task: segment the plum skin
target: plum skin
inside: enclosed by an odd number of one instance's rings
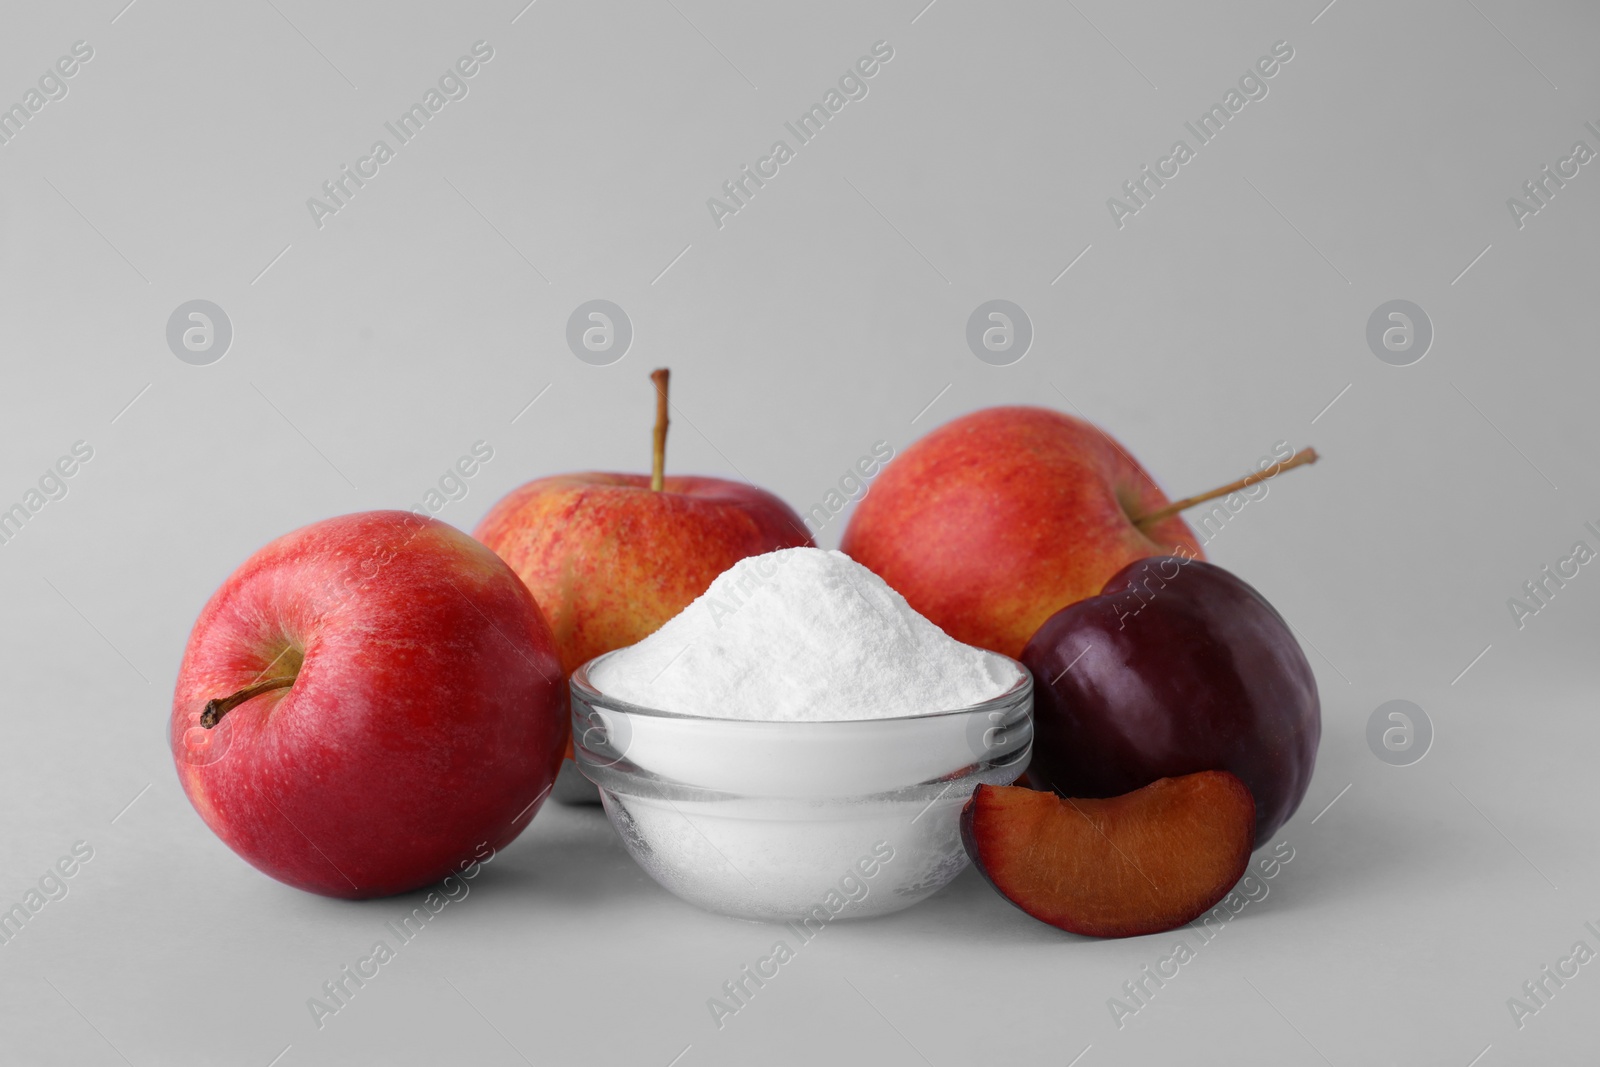
[[[1099,595],[1071,604],[1046,620],[1027,645],[1021,659],[1035,675],[1034,742],[1029,781],[1071,797],[1118,797],[1158,779],[1208,770],[1228,770],[1248,786],[1256,803],[1255,847],[1265,844],[1298,808],[1312,777],[1320,734],[1320,705],[1314,675],[1288,624],[1259,592],[1223,568],[1198,560],[1167,556],[1137,560],[1112,576]]]

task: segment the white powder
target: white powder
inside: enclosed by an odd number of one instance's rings
[[[746,558],[719,576],[702,596],[649,637],[608,657],[590,676],[597,689],[623,701],[665,711],[717,718],[798,722],[890,718],[957,709],[999,696],[1020,678],[1018,669],[1004,657],[958,642],[915,611],[877,575],[840,552],[795,547]]]
[[[600,785],[607,812],[634,858],[661,885],[702,908],[751,919],[777,921],[807,916],[865,918],[913,905],[951,881],[968,863],[959,835],[959,812],[979,781],[1005,785],[1015,779],[1026,759],[999,760],[990,745],[991,712],[945,714],[1007,693],[1025,702],[1024,673],[1008,659],[955,641],[917,613],[876,575],[838,552],[799,547],[745,559],[717,578],[705,594],[649,638],[607,656],[589,675],[592,685],[609,698],[698,718],[629,714],[597,705],[601,737],[627,754],[625,761],[585,768]],[[875,848],[895,857],[877,870],[867,896],[842,911],[829,902],[844,873]],[[1002,733],[1007,744],[1027,745],[1031,731]]]

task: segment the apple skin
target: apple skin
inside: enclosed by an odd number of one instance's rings
[[[588,659],[644,639],[700,596],[716,577],[743,558],[783,548],[815,546],[800,517],[775,495],[745,483],[698,476],[665,477],[662,491],[652,491],[645,475],[584,472],[538,479],[516,488],[492,507],[475,531],[475,536],[501,556],[529,587],[552,626],[564,671],[569,674]]]
[[[477,849],[504,847],[530,822],[555,779],[569,725],[568,694],[551,631],[527,588],[498,557],[460,530],[405,511],[358,513],[314,523],[271,542],[252,556],[212,595],[193,628],[178,676],[170,723],[170,741],[180,781],[201,819],[237,854],[271,877],[309,892],[354,899],[393,895],[434,883],[483,855]],[[281,673],[295,674],[293,686],[264,693],[234,707],[209,731],[199,725],[205,703]]]
[[[841,542],[841,550],[879,575],[921,613],[958,640],[1016,658],[1042,622],[1064,606],[1097,593],[1109,577],[1135,559],[1181,551],[1203,559],[1200,545],[1182,517],[1171,517],[1142,530],[1133,525],[1128,513],[1148,513],[1169,502],[1144,469],[1105,433],[1088,422],[1044,408],[1017,406],[982,409],[943,425],[911,445],[881,473],[855,510]]]
[[[1256,802],[1256,846],[1264,845],[1300,805],[1312,777],[1320,735],[1320,702],[1313,672],[1287,623],[1259,592],[1223,568],[1197,560],[1163,557],[1135,561],[1112,577],[1101,595],[1073,604],[1052,616],[1029,642],[1021,658],[1035,675],[1034,743],[1029,782],[1073,797],[1113,797],[1160,779],[1209,770],[1226,770],[1245,782]]]

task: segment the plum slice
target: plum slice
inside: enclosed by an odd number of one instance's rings
[[[1242,780],[1225,771],[1205,771],[1161,780],[1120,796],[1101,799],[1075,799],[1021,787],[980,785],[962,810],[962,841],[976,866],[1001,895],[1036,919],[1070,932],[1097,937],[1127,937],[1162,932],[1190,922],[1217,904],[1245,872],[1253,844],[1255,804]]]

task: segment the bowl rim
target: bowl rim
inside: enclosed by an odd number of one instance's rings
[[[591,669],[608,658],[626,650],[626,647],[605,652],[583,663],[570,674],[569,683],[572,697],[586,704],[599,703],[602,708],[645,717],[726,724],[754,727],[838,727],[861,723],[886,723],[916,721],[988,711],[1008,707],[1032,695],[1034,680],[1030,670],[1020,661],[1000,653],[981,650],[1009,663],[1019,671],[1019,678],[1004,691],[983,701],[954,708],[894,716],[852,719],[794,720],[745,719],[684,713],[640,705],[608,695],[589,680]],[[575,706],[572,714],[580,714]]]

